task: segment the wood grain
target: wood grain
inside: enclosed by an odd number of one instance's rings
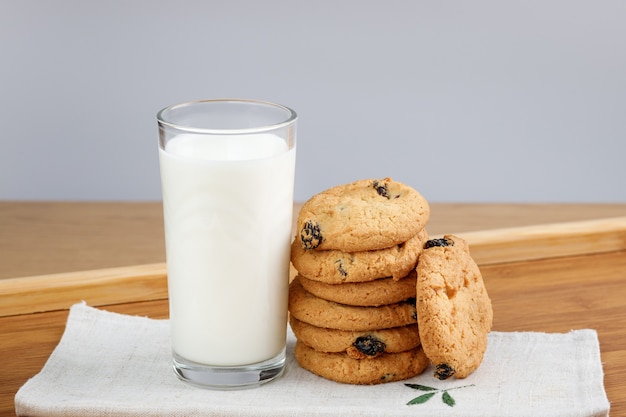
[[[22,202],[0,201],[0,279],[17,277],[42,275],[165,262],[162,206],[160,202]],[[427,227],[429,234],[455,233],[534,225],[626,216],[626,204],[540,204],[536,203],[514,204],[438,203],[431,203],[431,217]],[[301,204],[296,203],[293,212],[298,214]]]
[[[626,249],[626,217],[613,218],[571,222],[567,222],[508,228],[463,233],[459,235],[469,242],[473,257],[479,265],[502,263],[587,254],[617,251]]]
[[[0,316],[8,315],[27,314],[66,309],[78,301],[84,301],[93,306],[97,306],[118,303],[156,300],[167,298],[167,286],[166,267],[164,263],[153,264],[66,273],[29,277],[11,278],[0,280]]]
[[[0,278],[41,275],[133,265],[165,262],[162,203],[145,202],[0,202]]]
[[[0,315],[14,315],[66,309],[78,300],[83,300],[94,306],[106,305],[118,302],[147,301],[167,298],[167,272],[165,263],[152,264],[28,277],[11,278],[0,280]],[[626,217],[539,225],[463,233],[459,234],[469,242],[473,257],[480,266],[484,265],[567,256],[626,250]]]

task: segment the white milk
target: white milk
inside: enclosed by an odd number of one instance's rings
[[[163,194],[171,326],[173,350],[185,359],[203,364],[221,366],[251,364],[269,359],[279,354],[285,346],[295,158],[295,148],[289,150],[284,140],[272,134],[258,134],[251,136],[202,138],[194,135],[177,135],[167,143],[165,151],[159,149]]]

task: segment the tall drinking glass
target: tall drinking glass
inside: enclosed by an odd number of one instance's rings
[[[189,102],[168,107],[158,112],[160,166],[163,202],[173,363],[176,374],[183,380],[199,386],[220,389],[234,389],[256,386],[280,376],[284,369],[286,338],[290,250],[296,146],[296,113],[287,107],[263,101],[231,99],[219,99]]]

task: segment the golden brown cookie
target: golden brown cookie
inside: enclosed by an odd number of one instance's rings
[[[309,347],[300,340],[295,343],[294,356],[301,367],[321,377],[341,383],[370,385],[402,380],[416,376],[422,373],[429,363],[421,347],[404,352],[394,353],[385,353],[377,357],[365,359],[353,359],[342,353],[328,353],[317,351]]]
[[[355,252],[343,252],[339,250],[307,250],[303,248],[298,238],[294,240],[291,247],[291,261],[300,274],[312,280],[333,284],[356,282],[365,282],[385,277],[402,278],[415,268],[419,256],[428,237],[427,230],[423,229],[405,242],[384,249]]]
[[[300,283],[297,275],[289,286],[289,311],[295,318],[318,327],[357,331],[375,330],[409,325],[417,322],[415,306],[415,299],[410,299],[404,302],[376,307],[365,307],[351,306],[333,302],[315,296],[304,289]]]
[[[492,326],[493,310],[479,268],[471,257],[468,244],[461,238],[451,235],[447,235],[442,238],[428,241],[418,263],[417,270],[417,300],[418,324],[421,342],[425,353],[435,366],[435,376],[440,379],[446,379],[454,374],[458,378],[465,378],[480,366],[487,347],[487,336]]]
[[[296,338],[317,351],[331,353],[346,353],[349,357],[358,358],[373,357],[383,353],[396,353],[414,349],[420,345],[419,332],[416,324],[386,329],[366,331],[356,331],[332,329],[317,327],[301,321],[290,315],[289,324]]]
[[[299,274],[299,280],[304,289],[316,296],[323,299],[349,305],[358,306],[377,306],[397,303],[412,298],[416,298],[416,271],[412,270],[405,278],[397,280],[391,278],[383,278],[368,282],[335,284],[329,284],[309,279]]]
[[[423,229],[429,219],[430,209],[426,199],[414,189],[402,183],[386,178],[378,180],[361,180],[331,188],[314,196],[306,202],[301,209],[297,221],[297,239],[304,249],[333,250],[352,252],[389,248],[407,241]]]

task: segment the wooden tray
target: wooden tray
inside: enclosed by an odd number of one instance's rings
[[[122,303],[167,299],[166,264],[152,264],[16,278],[0,279],[0,317],[67,309],[73,304],[82,300],[93,306],[99,306]],[[570,256],[593,254],[626,250],[626,216],[596,220],[559,223],[471,232],[458,234],[470,243],[473,258],[480,266]]]

